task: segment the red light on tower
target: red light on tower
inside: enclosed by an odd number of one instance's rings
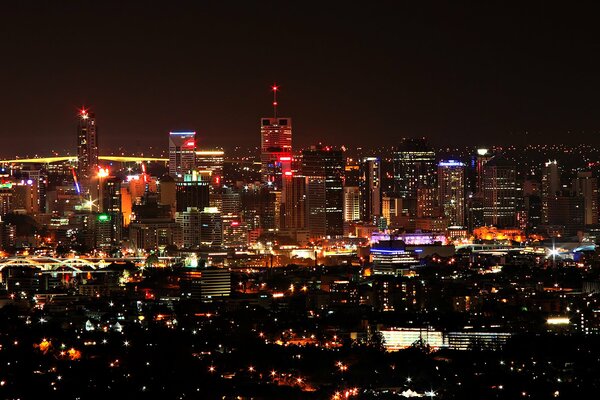
[[[291,177],[293,175],[292,171],[285,171],[284,174],[286,176]]]
[[[186,142],[185,145],[185,146],[190,147],[195,147],[195,142],[194,140],[190,140]]]

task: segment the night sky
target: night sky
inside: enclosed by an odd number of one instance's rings
[[[294,118],[294,148],[319,142],[336,145],[390,146],[404,136],[428,136],[435,145],[555,143],[600,143],[600,33],[596,10],[577,7],[565,1],[560,8],[551,8],[543,0],[524,6],[519,2],[432,3],[422,7],[421,2],[323,1],[318,2],[224,1],[170,2],[130,1],[14,1],[0,9],[0,154],[7,156],[75,150],[76,110],[84,103],[96,113],[102,154],[123,147],[126,152],[138,152],[151,146],[166,147],[168,130],[187,129],[198,131],[200,146],[251,146],[259,144],[259,117],[271,115],[270,85],[275,81],[281,86],[280,113]]]

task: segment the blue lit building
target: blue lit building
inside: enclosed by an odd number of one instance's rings
[[[370,251],[373,267],[373,275],[401,275],[412,267],[420,265],[419,259],[415,253],[407,250],[404,242],[400,240],[389,240],[385,241],[381,241],[372,245]]]

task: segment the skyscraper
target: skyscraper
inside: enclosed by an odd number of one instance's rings
[[[281,209],[280,228],[289,230],[298,229],[305,229],[307,225],[306,218],[306,178],[302,176],[294,176],[291,171],[286,171],[283,178],[283,188],[281,198]]]
[[[291,170],[292,152],[292,123],[291,118],[261,118],[261,172],[262,182],[270,186],[274,189],[281,189],[283,171]]]
[[[349,222],[356,221],[360,220],[360,212],[361,208],[360,199],[360,191],[358,186],[344,186],[344,221]]]
[[[435,153],[425,138],[404,138],[394,153],[394,172],[395,190],[398,195],[403,198],[416,198],[418,187],[435,187],[436,181],[436,176]]]
[[[542,224],[549,224],[549,202],[551,198],[555,197],[560,190],[560,174],[557,162],[556,160],[552,161],[549,161],[545,163],[542,169],[542,184],[541,182],[542,193],[541,197],[542,201]]]
[[[89,113],[89,110],[82,108],[79,113],[77,133],[77,178],[79,182],[81,194],[88,195],[95,194],[96,190],[92,190],[92,181],[96,174],[98,166],[98,142],[96,121],[94,113]]]
[[[323,207],[325,211],[325,217],[326,235],[331,236],[343,236],[343,205],[344,201],[343,186],[344,158],[343,151],[319,145],[302,151],[302,174],[308,178],[322,178],[325,183],[325,194]],[[309,197],[308,201],[312,206],[317,203]]]
[[[573,183],[573,191],[575,195],[583,197],[584,201],[584,224],[587,225],[598,224],[598,185],[597,178],[593,177],[591,172],[579,172]]]
[[[438,165],[438,185],[439,203],[442,208],[444,216],[448,219],[449,225],[463,226],[465,222],[464,214],[465,206],[465,164],[456,160],[441,161]]]
[[[265,117],[261,118],[261,179],[263,183],[276,190],[280,190],[282,186],[282,172],[291,170],[292,154],[292,120],[288,117],[277,117],[277,101],[276,96],[279,89],[277,85],[273,85],[272,89],[274,97],[273,102],[273,117]]]
[[[176,179],[182,179],[185,174],[188,174],[195,170],[196,156],[196,132],[170,132],[169,137],[169,175]]]
[[[367,157],[362,160],[361,165],[360,191],[361,205],[361,217],[363,221],[375,222],[373,221],[381,215],[381,160],[376,157]]]
[[[509,161],[501,155],[497,155],[486,163],[484,167],[484,178],[483,182],[484,188],[484,195],[483,214],[485,225],[492,225],[501,228],[514,227],[516,223],[516,198],[517,194],[516,179],[516,167]]]

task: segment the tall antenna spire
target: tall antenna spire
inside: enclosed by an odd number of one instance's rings
[[[277,118],[277,108],[278,104],[277,99],[277,93],[279,89],[279,88],[275,82],[272,87],[273,95],[273,108],[274,118]]]

